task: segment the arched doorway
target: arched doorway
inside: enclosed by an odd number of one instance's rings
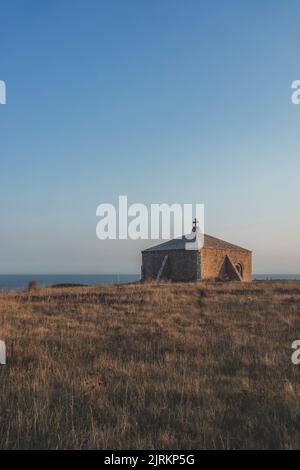
[[[241,263],[237,263],[235,266],[236,269],[241,277],[242,279],[243,277],[243,265]]]

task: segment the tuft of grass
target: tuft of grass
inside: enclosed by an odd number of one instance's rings
[[[7,343],[7,365],[0,368],[0,448],[5,449],[244,449],[294,449],[300,447],[300,369],[291,363],[291,342],[300,337],[300,283],[296,281],[260,281],[247,284],[229,283],[186,284],[158,283],[85,287],[43,288],[34,291],[0,293],[0,339]]]

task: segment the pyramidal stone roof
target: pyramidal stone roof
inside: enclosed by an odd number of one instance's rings
[[[144,250],[142,251],[145,252],[167,251],[170,250],[185,250],[185,247],[188,240],[185,236],[182,236],[169,241],[164,242]],[[209,235],[204,234],[204,241],[203,248],[226,249],[231,249],[242,250],[250,253],[250,250],[241,247],[230,243]]]

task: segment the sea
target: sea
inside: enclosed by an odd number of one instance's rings
[[[51,274],[43,275],[28,274],[24,275],[0,275],[0,291],[27,288],[29,281],[36,281],[39,287],[61,284],[70,284],[91,285],[112,284],[117,283],[117,284],[133,282],[140,279],[140,274],[97,274],[89,275],[69,274],[71,275],[63,274]]]
[[[104,284],[118,284],[134,282],[140,280],[140,274],[94,274],[90,275],[70,274],[71,275],[63,274],[47,274],[43,275],[28,274],[24,275],[0,275],[0,290],[2,291],[16,289],[22,289],[27,288],[29,281],[36,281],[39,287],[61,284],[99,285]],[[253,280],[300,280],[300,274],[253,274]]]

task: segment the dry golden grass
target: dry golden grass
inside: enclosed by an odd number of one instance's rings
[[[8,364],[0,367],[0,448],[64,449],[69,448],[138,449],[201,448],[300,448],[300,368],[291,364],[291,342],[300,337],[300,282],[260,281],[245,285],[235,283],[198,285],[192,284],[143,284],[78,288],[39,289],[31,292],[0,294],[0,338],[7,344]]]

